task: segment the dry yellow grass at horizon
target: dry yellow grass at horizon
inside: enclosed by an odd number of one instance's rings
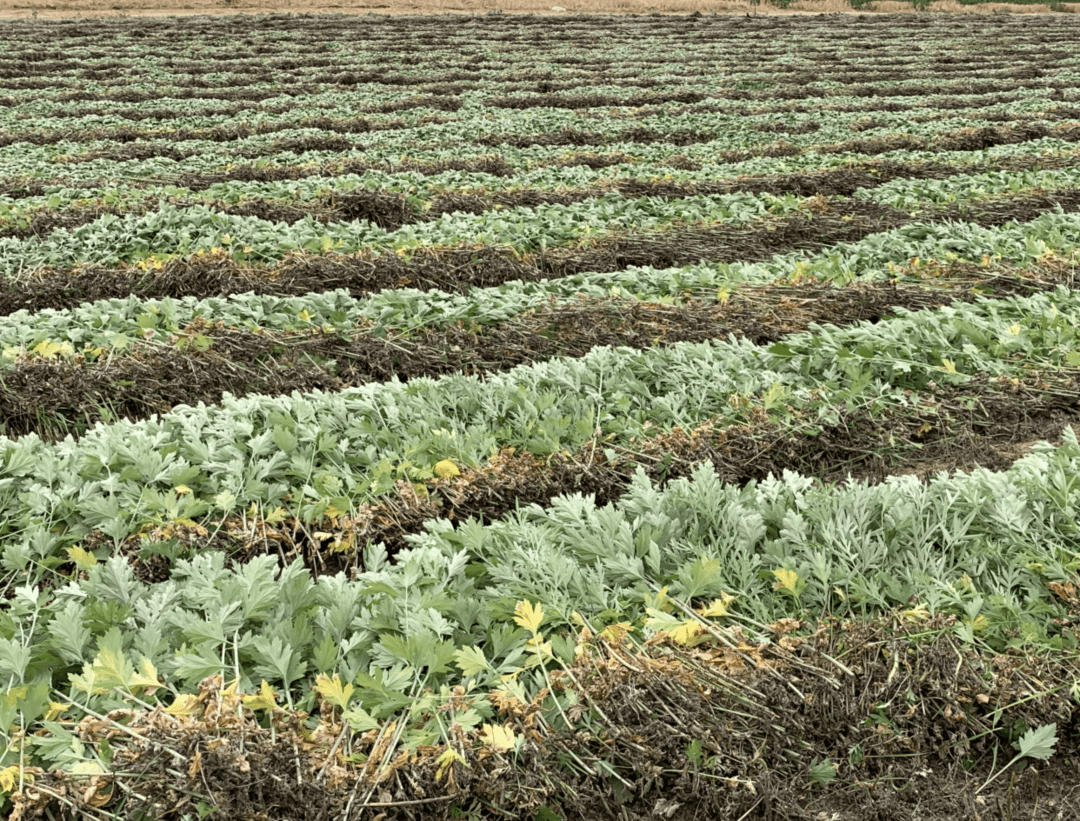
[[[999,13],[1038,14],[1055,13],[1049,4],[1019,4],[1003,2],[989,2],[976,5],[963,4],[955,0],[934,0],[928,11],[936,13]],[[874,0],[873,11],[877,13],[913,12],[912,3],[899,0]],[[800,0],[799,7],[806,7],[816,2],[836,3],[841,0]],[[1080,4],[1073,4],[1076,11],[1080,11]],[[1067,13],[1069,4],[1065,4]]]
[[[481,13],[496,10],[516,14],[644,14],[653,13],[670,14],[795,15],[840,13],[847,14],[917,13],[910,0],[877,0],[855,11],[845,0],[797,0],[784,10],[765,2],[752,4],[746,0],[592,0],[584,2],[569,0],[353,0],[182,0],[9,0],[0,0],[0,17],[52,19],[85,16],[136,16],[209,14],[218,15],[284,12],[288,13],[409,14]],[[1049,4],[1022,4],[995,2],[967,5],[954,0],[934,0],[926,13],[972,14],[989,13],[1046,14],[1054,11]],[[1059,11],[1080,12],[1080,2],[1058,4]]]

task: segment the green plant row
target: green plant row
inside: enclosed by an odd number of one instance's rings
[[[15,145],[0,149],[6,175],[53,176],[59,172],[71,180],[136,176],[168,175],[219,170],[237,162],[241,141],[227,146],[210,142],[188,142],[176,147],[187,148],[193,154],[178,161],[164,156],[138,161],[120,161],[86,156],[87,146],[76,142],[41,146]],[[591,147],[592,151],[619,152],[654,160],[677,154],[708,161],[720,150],[758,150],[777,143],[811,152],[815,146],[841,143],[861,137],[847,126],[805,134],[774,135],[744,128],[737,117],[726,115],[703,115],[688,123],[685,118],[657,116],[605,126],[613,135],[632,127],[645,127],[663,133],[674,130],[703,131],[714,135],[711,141],[675,147],[661,143],[615,143]],[[373,163],[396,162],[405,156],[427,160],[461,158],[463,146],[472,146],[470,154],[490,153],[492,148],[475,144],[474,139],[491,134],[496,127],[483,118],[471,123],[432,124],[419,128],[380,132],[367,139],[357,135],[365,147],[363,153],[317,150],[297,152],[264,153],[257,162],[284,164],[305,163],[330,163],[352,157]],[[902,134],[928,139],[945,132],[980,124],[966,118],[928,123],[908,123],[869,135],[873,138]],[[566,146],[541,146],[519,147],[500,145],[497,153],[514,166],[527,166],[571,153]],[[597,132],[600,121],[592,119],[583,122],[571,112],[557,112],[543,127],[529,119],[517,130],[525,133],[541,133],[571,128]],[[241,142],[253,150],[291,134],[282,132]],[[308,131],[291,135],[317,137],[321,132]],[[1075,144],[1061,142],[1062,147],[1075,148]],[[859,98],[852,98],[848,104],[857,105]],[[571,150],[590,150],[589,145]]]
[[[69,267],[91,260],[99,264],[125,263],[227,248],[238,261],[273,262],[294,251],[352,253],[363,249],[405,251],[437,245],[507,245],[525,253],[630,229],[649,229],[680,222],[743,223],[769,214],[784,216],[808,208],[808,198],[741,193],[662,200],[655,198],[629,198],[613,193],[570,205],[551,204],[494,211],[476,215],[461,213],[445,214],[435,221],[407,225],[395,231],[386,231],[365,220],[325,225],[309,217],[290,225],[260,219],[222,214],[206,206],[178,207],[166,204],[150,214],[119,217],[109,214],[74,229],[58,229],[42,239],[0,239],[0,275],[12,276],[41,267]]]
[[[358,134],[355,142],[377,145],[380,152],[412,152],[417,145],[431,149],[474,144],[476,139],[496,133],[511,138],[516,134],[533,134],[583,126],[577,113],[557,110],[542,117],[538,114],[528,119],[499,118],[497,127],[482,117],[463,119],[379,132],[366,138]],[[753,122],[737,115],[707,113],[691,116],[653,115],[630,122],[617,119],[589,120],[586,129],[608,138],[614,138],[632,128],[645,128],[663,133],[674,129],[705,133],[713,138],[704,142],[714,151],[764,146],[777,141],[777,135],[755,129]],[[170,149],[188,152],[199,157],[202,164],[224,165],[235,160],[239,152],[254,152],[282,138],[323,138],[327,133],[313,129],[296,129],[255,136],[226,143],[209,140],[186,140],[169,144]],[[7,167],[10,155],[13,171],[47,162],[58,163],[84,162],[92,153],[116,148],[111,141],[82,142],[73,140],[38,146],[19,143],[0,150],[0,157]],[[784,144],[806,149],[818,145],[842,142],[857,137],[849,126],[863,114],[833,114],[817,131],[807,134],[784,134]],[[881,129],[870,137],[890,133],[929,138],[960,128],[992,127],[999,124],[969,116],[930,122],[913,122],[898,118],[892,128]],[[284,152],[280,155],[323,161],[341,156],[342,152],[315,148],[301,152]],[[629,139],[608,144],[607,149],[633,152],[638,144]]]
[[[961,204],[978,202],[998,195],[1033,193],[1046,189],[1076,187],[1080,179],[1080,169],[1065,168],[1022,171],[989,170],[981,173],[965,173],[939,180],[896,179],[868,189],[860,189],[854,196],[865,198],[903,210],[917,212],[935,205],[954,203]]]
[[[951,259],[1036,267],[1051,258],[1066,258],[1080,252],[1080,216],[1047,214],[1027,223],[970,231],[965,246],[958,250],[956,232],[965,233],[965,226],[945,229],[914,225],[851,243],[837,243],[824,253],[806,257],[796,253],[781,255],[766,263],[701,264],[679,268],[634,267],[614,273],[590,273],[533,282],[513,281],[460,294],[432,290],[390,289],[359,299],[342,290],[287,297],[251,293],[218,298],[108,299],[65,310],[19,311],[0,318],[0,369],[22,353],[39,350],[48,356],[96,348],[123,350],[149,330],[175,334],[197,318],[231,327],[283,331],[319,328],[344,333],[367,321],[394,330],[443,327],[460,322],[497,325],[531,309],[584,297],[617,297],[653,301],[677,300],[687,294],[708,298],[735,293],[740,284],[760,285],[809,277],[825,282],[878,281],[898,276],[894,271],[915,258],[925,261]],[[917,276],[912,281],[931,288],[934,283]]]
[[[364,249],[408,251],[433,245],[476,244],[506,244],[523,254],[632,229],[651,229],[682,222],[746,222],[765,215],[786,216],[812,206],[812,198],[743,193],[695,196],[675,199],[629,198],[612,192],[571,206],[555,204],[489,211],[479,215],[448,213],[433,221],[407,225],[395,231],[385,231],[364,220],[324,225],[309,217],[291,225],[219,213],[206,206],[177,207],[165,204],[150,214],[119,217],[109,214],[74,229],[59,229],[43,239],[0,239],[0,273],[13,277],[43,267],[70,267],[91,259],[104,264],[159,260],[225,248],[240,262],[275,262],[293,251],[350,253]],[[877,235],[877,241],[942,235],[942,226],[912,225]],[[956,228],[955,253],[970,253],[970,245],[989,230],[968,224]],[[1076,223],[1066,215],[1051,213],[1067,231]],[[980,185],[966,184],[972,196],[981,196]],[[868,237],[863,247],[872,247],[875,240]],[[1003,252],[996,246],[991,255]]]
[[[193,156],[177,161],[163,157],[124,161],[98,159],[73,165],[59,165],[45,158],[27,158],[20,152],[1,152],[6,174],[12,177],[63,179],[68,187],[78,188],[87,183],[99,184],[101,179],[175,180],[184,174],[221,172],[235,165],[235,157],[226,162],[213,157]],[[571,148],[560,146],[519,148],[501,145],[497,152],[500,159],[523,173],[566,161],[568,157],[582,153],[619,153],[627,159],[618,168],[655,166],[668,172],[674,156],[685,157],[695,162],[714,163],[718,148],[732,148],[711,142],[675,147],[663,144]],[[996,146],[989,149],[950,152],[897,150],[876,155],[874,159],[960,161],[967,159],[974,161],[983,156],[1011,156],[1075,151],[1076,143],[1050,137],[1020,143]],[[810,152],[805,156],[779,157],[759,156],[726,167],[728,173],[778,173],[843,164],[848,161],[865,161],[868,157],[854,153],[820,154]],[[375,142],[361,156],[365,163],[394,167],[409,160],[428,162],[459,160],[463,157],[461,144],[445,147],[416,144],[387,147]],[[258,168],[303,167],[314,175],[335,176],[343,170],[349,157],[329,156],[320,162],[308,156],[301,160],[289,152],[263,156],[250,164]],[[491,156],[494,149],[479,146],[464,156],[478,157]]]
[[[525,102],[549,102],[576,95],[603,95],[613,98],[612,105],[641,103],[655,96],[662,105],[664,92],[683,90],[718,95],[720,104],[729,103],[723,96],[728,90],[759,89],[766,100],[770,91],[791,88],[791,78],[773,73],[747,71],[746,55],[724,59],[694,59],[694,49],[680,50],[681,61],[698,63],[699,72],[691,78],[666,71],[666,66],[650,66],[632,58],[624,64],[638,76],[658,80],[658,85],[647,88],[605,82],[594,74],[579,76],[576,87],[538,94],[511,79],[517,66],[509,64],[500,70],[480,69],[460,98],[477,106],[508,98]],[[251,82],[249,78],[225,77],[192,95],[192,89],[175,83],[175,76],[164,72],[132,79],[122,85],[122,91],[156,95],[151,102],[175,108],[215,103],[219,92],[239,89],[259,94],[253,104],[278,104],[295,100],[299,109],[362,111],[374,104],[439,90],[439,81],[446,70],[441,68],[429,74],[394,72],[395,77],[411,81],[393,90],[374,82],[344,88],[332,82],[310,83],[301,78]],[[969,93],[972,76],[944,77],[935,74],[932,66],[921,65],[917,58],[909,66],[913,77],[900,79],[874,77],[874,66],[865,66],[865,81],[856,84],[877,89],[885,97],[889,89],[933,83],[935,94]],[[65,102],[73,86],[54,74],[55,88],[2,88],[2,94],[20,103],[19,113],[48,111]],[[117,89],[115,82],[79,79],[80,91],[99,98],[79,101],[76,105],[99,104],[104,108]],[[847,97],[851,81],[835,82],[826,76],[808,85],[822,97]],[[978,73],[979,82],[1018,83],[1010,66],[985,69]],[[1076,66],[1065,61],[1045,72],[1045,77],[1060,80],[1072,79]],[[326,79],[351,73],[346,69],[322,74]],[[548,66],[538,70],[565,73],[565,66]],[[297,97],[294,90],[297,86],[310,88],[309,94]],[[521,64],[519,55],[509,62]],[[120,99],[122,105],[139,105]]]
[[[170,580],[150,586],[136,579],[125,557],[80,558],[85,575],[45,592],[22,585],[0,618],[0,734],[6,743],[0,766],[41,764],[70,771],[96,755],[55,717],[106,713],[138,699],[148,706],[177,704],[207,676],[220,675],[244,692],[258,692],[262,681],[283,692],[290,709],[314,710],[316,676],[338,677],[347,692],[345,720],[361,733],[412,709],[421,690],[431,711],[460,683],[469,692],[498,685],[528,704],[543,681],[517,676],[522,667],[572,661],[578,626],[620,623],[640,636],[698,625],[669,602],[708,603],[711,617],[768,641],[767,625],[783,617],[856,616],[901,605],[913,619],[946,612],[961,618],[952,629],[963,641],[977,646],[1076,649],[1075,637],[1051,623],[1066,612],[1046,584],[1072,579],[1080,567],[1080,538],[1074,516],[1080,493],[1080,444],[1067,428],[1062,446],[1041,445],[1003,474],[981,470],[921,483],[914,477],[895,477],[877,486],[822,487],[793,472],[740,488],[720,482],[709,466],[660,490],[640,475],[617,505],[601,507],[580,496],[559,497],[548,508],[530,507],[491,525],[434,521],[392,565],[379,544],[366,549],[364,571],[351,581],[342,574],[314,579],[298,560],[283,569],[274,555],[263,555],[227,570],[222,551],[177,561]],[[410,727],[405,748],[439,742],[444,729],[434,716],[427,724]],[[541,658],[530,662],[541,619],[547,641]],[[521,601],[538,603],[531,625],[522,620]]]
[[[823,421],[835,418],[835,405],[878,411],[908,407],[929,385],[963,385],[973,374],[1018,375],[1030,370],[1078,366],[1076,316],[1080,295],[1063,289],[1029,298],[986,301],[796,335],[766,350],[741,339],[641,351],[601,347],[578,359],[555,359],[486,377],[455,376],[367,385],[332,394],[228,397],[218,406],[179,407],[159,419],[99,425],[81,437],[47,445],[35,435],[0,440],[0,564],[11,579],[38,580],[66,560],[65,553],[98,530],[106,539],[102,556],[154,523],[208,520],[255,506],[317,524],[331,511],[350,511],[394,489],[398,480],[424,481],[433,477],[439,461],[479,466],[506,446],[543,456],[579,447],[596,436],[610,444],[678,426],[686,428],[715,417],[734,423],[746,419],[748,401],[758,399],[773,418],[782,418],[794,408],[812,408]]]
[[[530,109],[526,117],[517,111],[484,107],[484,100],[468,94],[452,99],[462,107],[453,113],[425,107],[381,113],[371,110],[383,103],[409,103],[408,95],[326,93],[306,96],[286,113],[270,115],[260,125],[272,124],[274,130],[252,137],[250,113],[177,117],[160,123],[134,122],[104,106],[100,111],[77,117],[49,117],[59,104],[36,100],[30,105],[13,107],[0,116],[0,133],[25,134],[28,114],[36,125],[29,134],[46,139],[62,139],[65,153],[110,147],[108,129],[120,129],[128,141],[135,137],[145,141],[170,140],[183,147],[190,140],[196,148],[203,129],[233,135],[232,146],[251,146],[283,136],[315,135],[336,131],[333,127],[310,124],[311,119],[354,121],[359,115],[377,129],[382,125],[413,128],[432,124],[432,117],[469,124],[479,112],[499,111],[500,133],[531,133],[562,129],[571,123],[602,133],[616,133],[628,125],[624,118],[586,122],[576,115],[554,108]],[[688,130],[721,128],[740,131],[775,122],[784,113],[758,103],[762,110],[747,113],[746,101],[716,97],[703,102],[709,110],[696,112],[692,104],[657,102],[635,120],[644,127],[673,126]],[[981,124],[988,115],[1018,113],[1038,115],[1061,104],[1036,93],[1033,97],[981,105],[975,98],[969,107],[955,109],[952,99],[948,109],[935,109],[933,96],[907,102],[912,108],[901,112],[874,112],[874,120],[884,127],[907,127],[912,113]],[[840,132],[867,115],[856,107],[850,111],[830,111],[830,129]],[[573,94],[627,95],[628,89],[578,88]],[[695,93],[723,92],[722,87],[709,83],[693,85]],[[191,101],[155,100],[155,106],[191,107]],[[665,107],[679,107],[678,119],[662,112]],[[80,140],[71,139],[73,128],[82,133]],[[994,72],[987,72],[982,81],[992,81]],[[640,100],[641,90],[630,89],[630,93]],[[664,95],[662,85],[649,93]],[[417,102],[433,99],[428,95],[419,95]],[[39,142],[31,137],[26,142]]]
[[[737,32],[725,32],[726,51],[720,53],[692,40],[680,42],[680,56],[685,63],[694,63],[704,69],[690,78],[673,70],[674,64],[654,59],[667,56],[665,37],[636,39],[634,51],[622,51],[615,45],[613,56],[629,76],[625,69],[638,69],[641,76],[667,81],[664,85],[650,87],[648,91],[666,87],[701,86],[722,88],[755,82],[778,86],[791,81],[782,66],[750,63],[745,59],[754,52],[756,44],[752,36],[742,36]],[[375,55],[352,43],[338,49],[333,70],[317,63],[293,66],[269,80],[266,76],[254,79],[244,73],[232,74],[225,70],[200,74],[201,87],[210,90],[237,88],[272,90],[278,85],[310,85],[324,78],[325,93],[344,93],[342,87],[331,81],[343,74],[376,74],[385,68],[369,61]],[[570,68],[549,59],[562,54],[574,54],[573,49],[557,49],[539,54],[525,54],[503,51],[498,64],[470,68],[472,86],[467,92],[521,88],[523,84],[513,70],[521,66],[538,73],[560,69],[564,76],[584,77],[593,82],[583,87],[627,92],[626,86],[605,82],[606,76]],[[110,59],[139,60],[137,75],[126,79],[125,86],[148,92],[153,89],[189,91],[186,72],[166,63],[160,64],[152,57],[123,50],[112,45]],[[430,55],[442,57],[392,74],[393,78],[406,81],[402,90],[392,88],[401,97],[425,91],[428,83],[439,89],[449,62],[461,61],[460,43],[450,48],[431,47]],[[88,80],[77,73],[94,66],[102,56],[71,55],[80,61],[77,68],[69,62],[46,64],[58,91],[78,85],[99,93],[116,87],[110,80]],[[845,63],[863,68],[870,78],[882,70],[875,55],[845,54]],[[378,97],[392,93],[385,84],[376,81],[350,84],[348,93]],[[934,49],[915,54],[905,66],[911,69],[933,70]],[[980,76],[1009,75],[1010,66],[979,69]],[[311,54],[284,49],[280,57],[310,60]],[[233,61],[208,58],[227,70]],[[239,59],[241,69],[250,66],[251,54]],[[1056,63],[1055,68],[1070,65],[1067,59]],[[174,105],[187,99],[166,99]],[[946,43],[938,38],[934,45],[939,48]],[[386,56],[396,56],[393,51],[379,51]],[[879,82],[904,82],[886,79]]]
[[[148,140],[175,138],[176,132],[206,129],[240,129],[242,134],[251,121],[249,112],[174,116],[163,122],[148,120],[136,121],[116,111],[117,103],[107,100],[79,105],[93,112],[78,116],[51,116],[63,103],[36,96],[19,105],[7,107],[0,112],[0,130],[23,133],[31,117],[35,125],[35,133],[65,136],[73,129],[136,129]],[[284,130],[306,128],[305,122],[314,117],[347,120],[362,116],[373,124],[396,122],[412,127],[435,115],[441,119],[465,119],[484,109],[484,96],[501,94],[498,83],[484,86],[484,93],[467,92],[456,98],[462,108],[452,113],[427,106],[381,113],[376,109],[382,104],[409,103],[412,96],[393,92],[318,92],[306,95],[284,114],[273,113],[269,119]],[[968,117],[977,121],[994,114],[1039,113],[1060,106],[1041,89],[1032,89],[1027,97],[988,104],[978,98],[986,95],[960,95],[971,98],[969,107],[955,108],[955,97],[949,97],[949,109],[936,108],[937,94],[906,101],[908,112],[875,112],[875,117],[899,125],[913,113],[939,114],[944,118]],[[782,113],[782,102],[756,101],[747,113],[747,101],[714,97],[705,103],[713,114],[744,114],[746,124],[769,122]],[[526,123],[534,130],[566,125],[566,114],[553,109],[532,110]],[[181,111],[192,106],[192,101],[163,99],[123,107],[130,111],[170,106]],[[857,110],[831,113],[841,124],[865,115]],[[726,87],[707,82],[693,85],[698,93],[723,92]],[[513,124],[522,114],[505,109],[500,119]],[[605,88],[577,88],[574,94],[605,93]],[[649,109],[682,108],[683,103],[658,103]],[[826,105],[837,106],[836,96],[844,96],[842,91],[831,91]],[[198,108],[212,107],[213,100],[196,101]],[[987,71],[980,76],[983,81],[992,80],[996,72]],[[685,119],[684,127],[695,128],[694,116]],[[666,84],[651,88],[652,93],[664,93]],[[625,95],[628,90],[620,87],[615,93]],[[673,81],[672,90],[685,84]],[[420,101],[431,95],[419,94]],[[687,113],[693,114],[692,104]]]
[[[487,175],[452,172],[429,177],[414,173],[371,172],[334,179],[318,177],[286,182],[218,184],[196,193],[174,186],[157,186],[147,189],[129,187],[91,190],[66,189],[46,195],[0,203],[0,227],[29,225],[31,218],[58,210],[101,207],[153,211],[165,200],[178,206],[203,206],[216,210],[222,203],[235,204],[258,198],[298,208],[326,202],[346,194],[366,191],[406,194],[417,219],[423,219],[436,197],[487,193],[491,191],[556,191],[588,187],[600,192],[630,179],[695,182],[716,180],[717,166],[697,171],[662,175],[652,167],[643,175],[616,176],[582,167],[573,175],[567,175],[564,170],[544,169],[507,179]],[[991,170],[958,174],[941,180],[899,179],[857,191],[853,195],[909,211],[938,204],[975,202],[1003,194],[1019,194],[1037,189],[1076,187],[1080,181],[1080,167],[1022,171]],[[509,218],[517,212],[501,212]]]
[[[0,196],[0,220],[16,223],[48,210],[100,206],[121,208],[176,198],[233,204],[256,198],[297,205],[327,197],[363,191],[402,193],[423,201],[444,195],[529,190],[558,191],[570,188],[609,188],[630,180],[686,183],[730,180],[743,175],[773,175],[832,170],[860,162],[858,154],[813,155],[774,158],[764,157],[737,163],[720,164],[706,161],[696,170],[673,168],[657,157],[639,162],[628,161],[609,168],[593,169],[583,165],[554,168],[541,165],[504,177],[482,172],[448,171],[428,175],[409,170],[315,175],[294,180],[272,181],[229,180],[195,191],[173,184],[155,185],[133,179],[104,186],[47,186],[44,195],[28,197]],[[1051,171],[1003,172],[995,170],[1001,159],[1018,156],[1017,146],[1009,144],[978,151],[950,151],[929,155],[925,152],[894,152],[861,161],[925,162],[930,157],[936,162],[957,164],[964,173],[948,179],[959,185],[987,191],[1007,191],[1013,183],[1031,187],[1044,179],[1061,186],[1065,178],[1045,177]],[[1075,144],[1060,152],[1042,140],[1024,144],[1024,156],[1043,157],[1049,162],[1076,155]],[[894,192],[903,208],[905,184],[917,186],[917,181],[896,180],[879,188]],[[920,182],[932,196],[937,186],[952,184],[945,180]],[[1070,168],[1055,173],[1071,174]]]

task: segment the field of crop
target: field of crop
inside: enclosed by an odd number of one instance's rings
[[[880,819],[1079,819],[1080,809],[1080,286],[1080,24],[1068,16],[574,17],[280,16],[7,22],[0,35],[0,811],[15,819],[439,819]]]

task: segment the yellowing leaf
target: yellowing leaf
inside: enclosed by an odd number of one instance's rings
[[[64,713],[70,705],[65,703],[50,701],[49,706],[44,718],[45,721],[53,721]]]
[[[983,616],[979,615],[971,622],[971,626],[974,631],[978,631],[986,628],[989,624],[988,620]]]
[[[187,485],[182,484],[175,487],[174,490],[177,495],[182,496],[190,495],[192,491]]]
[[[259,694],[248,696],[242,696],[242,702],[244,706],[254,711],[261,710],[273,710],[276,705],[276,694],[265,679],[262,680]]]
[[[789,391],[785,386],[778,382],[771,385],[764,394],[762,398],[762,403],[766,409],[771,409],[788,397]]]
[[[684,645],[688,643],[698,635],[701,630],[701,625],[695,620],[690,619],[683,622],[669,632],[671,639],[678,644]]]
[[[437,769],[435,777],[436,782],[440,781],[454,763],[466,764],[466,760],[461,754],[454,750],[448,748],[436,759]]]
[[[73,766],[71,772],[74,775],[99,775],[105,772],[104,768],[96,761],[80,761]]]
[[[0,697],[6,707],[18,706],[21,701],[26,699],[28,695],[28,686],[21,686],[19,687],[8,687],[5,692],[0,693]]]
[[[132,692],[138,689],[145,689],[152,691],[163,686],[159,683],[157,671],[151,661],[143,656],[141,660],[139,670],[135,670],[128,658],[114,647],[103,647],[91,664],[84,664],[82,676],[69,674],[69,679],[76,688],[91,694],[100,694],[115,688],[125,689]]]
[[[144,688],[151,693],[162,686],[158,680],[158,672],[150,659],[144,656],[140,660],[139,670],[128,680],[128,687],[132,689],[137,688]]]
[[[19,775],[20,769],[19,765],[12,765],[0,770],[0,790],[9,793],[13,791]]]
[[[526,649],[536,654],[529,666],[534,666],[553,656],[552,648],[550,642],[537,641],[537,638],[532,638],[526,644]]]
[[[915,608],[904,610],[900,612],[901,616],[908,619],[921,621],[930,617],[929,611],[924,603],[919,603]]]
[[[544,614],[540,605],[533,606],[530,602],[527,601],[517,602],[515,609],[515,622],[520,626],[535,634],[543,620]]]
[[[948,359],[944,358],[942,360],[944,370],[951,373],[957,373],[956,368],[954,362]]]
[[[702,609],[698,611],[701,616],[708,618],[718,618],[726,616],[728,611],[728,607],[737,597],[723,592],[720,599],[716,599]]]
[[[628,622],[620,622],[605,626],[600,634],[601,638],[613,645],[617,646],[621,646],[626,637],[633,629],[633,625]]]
[[[657,591],[656,597],[653,606],[662,612],[666,613],[670,613],[674,608],[673,604],[667,600],[667,592],[669,587],[666,585]],[[648,601],[648,594],[645,595]]]
[[[88,664],[84,664],[82,675],[70,673],[68,675],[69,680],[74,688],[82,692],[92,695],[97,695],[105,692],[110,688],[99,686],[97,682],[97,677],[92,666]]]
[[[435,464],[433,469],[436,476],[442,479],[448,479],[460,475],[460,470],[450,459],[444,459]]]
[[[232,699],[236,698],[237,689],[240,682],[239,677],[227,685],[221,690],[221,694],[227,698]]]
[[[129,660],[124,656],[109,648],[103,648],[92,662],[92,669],[99,682],[99,686],[106,690],[115,687],[124,687],[130,678],[134,675],[134,671]]]
[[[89,570],[97,564],[96,556],[91,552],[77,545],[66,549],[68,556],[76,565],[80,570]]]
[[[1016,323],[1008,328],[1007,330],[1010,335],[1019,335],[1021,331],[1021,327],[1019,323]]]
[[[73,353],[73,346],[68,342],[58,343],[48,340],[44,340],[32,349],[32,352],[46,359],[52,358],[59,355]]]
[[[164,708],[164,712],[174,716],[193,716],[198,705],[198,701],[197,697],[191,694],[179,694],[170,706]]]
[[[799,577],[797,573],[789,569],[782,568],[773,571],[773,575],[778,579],[773,589],[783,589],[795,594],[798,592],[797,587],[799,581]]]
[[[484,742],[490,746],[501,752],[509,750],[515,746],[516,738],[515,734],[513,730],[502,725],[484,724],[481,733],[481,737]]]
[[[316,678],[315,689],[329,703],[344,710],[347,708],[349,700],[354,690],[352,683],[346,683],[343,687],[339,675],[335,674],[331,680],[325,674],[321,674]]]
[[[268,524],[278,524],[284,521],[287,516],[287,513],[283,507],[277,507],[265,516],[265,522]]]

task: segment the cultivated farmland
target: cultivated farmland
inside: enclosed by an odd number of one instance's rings
[[[0,809],[15,818],[162,819],[932,819],[1080,819],[1080,446],[1073,425],[1080,421],[1080,26],[1067,16],[576,17],[277,16],[7,23],[0,28],[0,751]]]

